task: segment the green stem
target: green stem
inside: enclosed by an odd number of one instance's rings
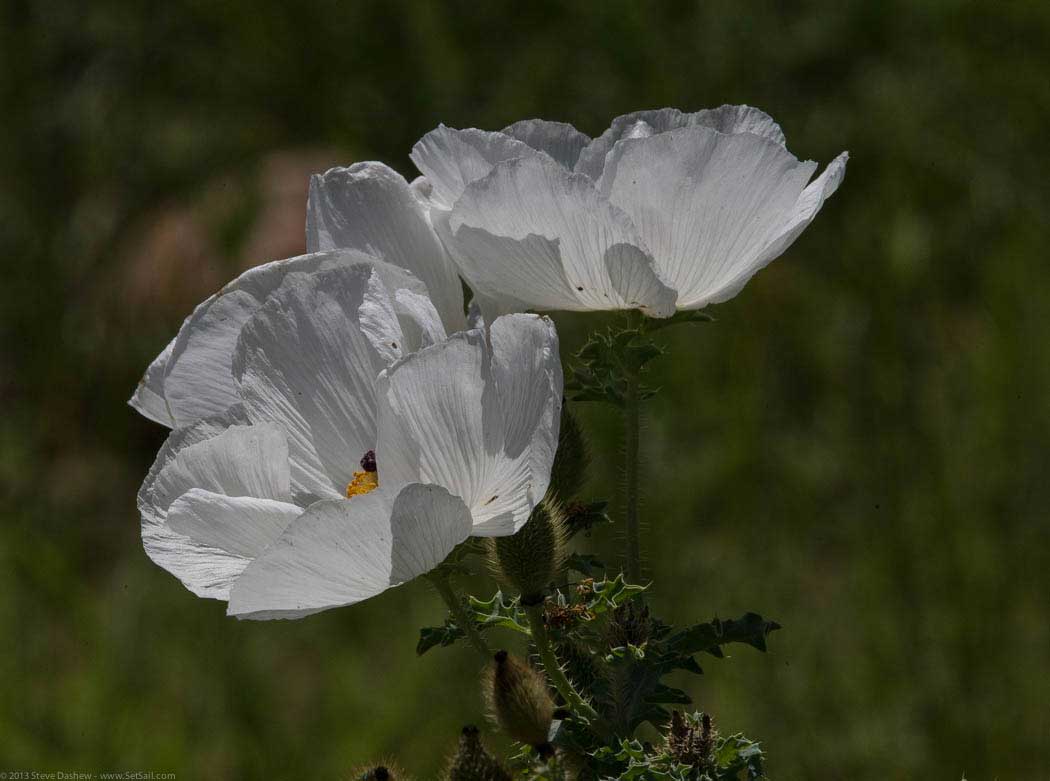
[[[562,670],[550,642],[543,616],[543,604],[525,607],[533,641],[548,676],[561,696],[572,711],[587,719],[592,729],[602,737],[608,731],[600,717],[575,689]]]
[[[447,573],[434,572],[429,575],[429,579],[434,585],[455,620],[457,626],[462,629],[468,640],[474,647],[488,662],[492,657],[492,652],[477,629],[473,621],[464,607],[462,600],[453,587]]]
[[[639,454],[640,418],[639,379],[637,375],[632,373],[626,379],[626,389],[624,411],[625,437],[625,505],[626,563],[626,577],[631,584],[641,583],[641,561],[639,515]]]

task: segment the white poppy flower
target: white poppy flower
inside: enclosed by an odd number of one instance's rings
[[[787,151],[782,131],[769,116],[750,106],[728,106],[687,114],[674,109],[643,111],[619,117],[595,140],[562,123],[528,119],[496,132],[439,127],[417,142],[411,156],[430,186],[431,220],[456,264],[479,298],[486,316],[508,311],[640,309],[650,316],[668,317],[677,309],[696,309],[734,297],[754,274],[785,251],[807,226],[843,179],[848,154],[842,153],[811,183],[817,163],[800,161]]]
[[[290,272],[307,272],[361,260],[383,260],[413,274],[419,280],[415,287],[429,295],[447,333],[464,329],[462,287],[457,272],[430,226],[426,208],[410,185],[396,172],[382,164],[369,162],[331,170],[312,178],[307,214],[307,255],[254,267],[200,305],[185,322],[176,337],[152,363],[129,403],[143,415],[168,427],[184,427],[204,417],[220,413],[237,400],[236,388],[229,374],[229,358],[241,327]]]
[[[150,556],[198,595],[230,600],[229,614],[257,618],[296,617],[365,598],[435,567],[466,536],[510,534],[522,526],[546,490],[557,441],[562,379],[555,332],[549,320],[524,314],[496,319],[487,340],[481,330],[446,338],[439,317],[416,279],[396,268],[343,253],[322,253],[284,277],[240,324],[232,349],[216,349],[201,373],[227,363],[215,384],[232,388],[236,400],[224,412],[200,419],[170,435],[139,494],[144,544]]]

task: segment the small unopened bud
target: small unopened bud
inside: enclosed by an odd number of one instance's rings
[[[512,781],[512,776],[499,760],[489,752],[481,739],[477,727],[469,725],[463,728],[456,753],[452,758],[446,774],[446,781]]]
[[[554,462],[551,466],[551,481],[547,489],[547,495],[561,502],[567,502],[579,493],[587,481],[587,469],[591,463],[591,453],[579,421],[569,410],[569,404],[563,404],[561,410],[561,427],[558,433],[558,449],[554,456]]]
[[[713,761],[713,755],[717,734],[710,716],[705,713],[688,715],[673,710],[665,742],[667,751],[677,762],[703,770],[710,767]]]
[[[535,507],[527,523],[515,535],[489,538],[488,547],[490,567],[497,579],[517,590],[521,596],[521,605],[528,606],[543,602],[549,586],[561,571],[564,566],[567,550],[564,516],[560,505],[556,502],[546,500]]]
[[[485,683],[485,693],[491,711],[496,722],[510,737],[534,748],[543,756],[549,756],[554,752],[548,741],[549,730],[554,716],[555,706],[543,676],[526,663],[504,650],[496,652]]]
[[[373,764],[360,767],[351,772],[350,779],[353,781],[406,781],[408,777],[399,767],[390,763],[385,763],[381,764]]]
[[[650,639],[653,628],[653,624],[648,606],[641,604],[636,600],[629,600],[616,608],[613,612],[607,628],[608,639],[610,647],[621,647],[629,645],[640,646]]]

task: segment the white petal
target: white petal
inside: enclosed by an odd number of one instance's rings
[[[784,134],[779,126],[771,117],[760,110],[746,105],[727,105],[713,109],[707,109],[692,113],[684,113],[677,109],[669,108],[639,111],[617,117],[612,122],[610,128],[581,151],[575,170],[597,180],[603,171],[607,156],[617,142],[625,138],[653,135],[684,127],[698,126],[707,127],[725,134],[749,133],[766,138],[782,146],[785,142]],[[641,127],[645,127],[645,132],[639,132]]]
[[[544,152],[570,171],[574,168],[581,152],[591,141],[590,137],[578,131],[570,124],[539,119],[530,119],[517,122],[503,129],[502,133],[518,139],[533,148]]]
[[[195,488],[179,496],[168,509],[167,523],[175,531],[201,544],[219,549],[249,560],[259,555],[282,533],[289,523],[303,512],[302,508],[290,503],[252,497],[233,497]]]
[[[168,512],[168,525],[151,538],[151,547],[155,547],[162,541],[167,554],[178,563],[170,570],[191,590],[202,597],[229,599],[229,589],[254,557],[277,538],[286,526],[303,512],[301,507],[271,500],[224,496],[194,488],[174,501]]]
[[[435,225],[470,285],[481,298],[518,300],[530,308],[545,310],[597,310],[639,308],[651,316],[664,317],[674,312],[675,292],[660,279],[652,259],[627,215],[601,197],[588,178],[569,173],[544,155],[507,161],[496,166],[487,177],[468,186],[445,222],[435,215]]]
[[[475,534],[502,534],[517,531],[527,520],[532,509],[546,493],[558,441],[563,382],[558,339],[553,323],[547,318],[534,315],[514,314],[495,319],[489,334],[492,350],[492,374],[497,390],[501,415],[499,421],[504,426],[501,477],[498,485],[493,481],[493,492],[499,491],[499,499],[485,497],[488,502],[474,510]],[[508,514],[513,523],[506,523]]]
[[[401,490],[394,502],[390,518],[391,543],[391,571],[389,582],[391,586],[399,585],[428,572],[443,562],[457,545],[465,540],[472,533],[472,520],[468,509],[461,499],[450,494],[446,489],[435,485],[411,484]]]
[[[707,302],[702,299],[687,304],[688,308],[697,308],[708,303],[719,303],[735,296],[752,276],[786,251],[812,221],[820,210],[825,200],[835,193],[844,177],[849,153],[843,152],[828,165],[820,176],[806,187],[799,197],[787,220],[781,227],[775,238],[771,240],[754,261],[719,289],[711,293]]]
[[[482,331],[463,332],[438,345],[407,357],[381,376],[379,384],[380,421],[377,454],[380,484],[430,483],[443,486],[466,502],[474,519],[476,535],[508,534],[521,527],[546,488],[557,432],[561,385],[556,336],[548,320],[528,315],[499,319],[493,324],[495,357],[489,352]]]
[[[279,422],[288,433],[293,487],[300,500],[342,497],[365,452],[375,448],[376,434],[375,380],[379,372],[402,355],[404,337],[390,293],[377,269],[365,263],[315,274],[290,276],[243,328],[234,357],[234,374],[251,419]]]
[[[178,439],[175,432],[163,446],[156,463],[163,463],[152,483],[152,504],[159,509],[166,509],[174,499],[192,488],[199,488],[231,496],[248,496],[285,501],[291,498],[287,446],[284,432],[271,422],[248,425],[234,425],[202,441],[191,442],[189,438]]]
[[[220,413],[240,400],[231,373],[231,358],[241,328],[271,292],[278,288],[288,274],[297,272],[308,273],[349,263],[373,261],[371,257],[358,252],[340,251],[306,255],[265,264],[250,269],[197,307],[180,329],[167,364],[163,387],[166,400],[177,427],[184,427],[204,417]]]
[[[609,155],[599,186],[605,196],[631,216],[664,276],[679,292],[679,309],[709,303],[712,293],[754,266],[763,251],[782,228],[816,166],[813,162],[800,162],[782,146],[750,133],[727,135],[702,127],[687,127],[644,138],[620,141]]]
[[[176,576],[197,596],[226,599],[230,579],[244,567],[239,556],[180,534],[167,524],[168,510],[181,495],[198,488],[228,496],[252,496],[284,503],[290,499],[287,454],[283,431],[271,424],[247,425],[243,411],[236,407],[223,414],[203,419],[190,427],[174,431],[162,447],[139,493],[138,503],[142,519],[143,546],[153,561]]]
[[[462,287],[454,266],[446,254],[431,227],[423,204],[401,175],[381,163],[365,162],[345,168],[334,168],[311,179],[307,219],[307,245],[309,252],[345,248],[366,252],[411,272],[423,282],[448,332],[462,330],[464,326]]]
[[[380,485],[405,485],[416,482],[441,485],[471,506],[484,491],[490,465],[488,455],[497,452],[502,445],[499,428],[494,425],[499,413],[495,387],[490,384],[490,361],[482,331],[456,333],[445,342],[411,355],[389,369],[378,381],[379,433],[376,455]]]
[[[446,336],[445,328],[430,298],[425,295],[406,288],[396,288],[393,297],[393,306],[401,327],[403,336],[402,353],[413,352],[423,347],[442,342]],[[457,330],[463,330],[462,324]]]
[[[454,129],[441,125],[421,138],[413,148],[410,157],[432,186],[431,201],[444,209],[451,208],[468,184],[486,176],[495,164],[501,161],[540,154],[525,143],[502,133],[470,129]]]
[[[415,484],[405,487],[398,495],[382,489],[351,499],[318,502],[292,523],[278,541],[248,567],[232,589],[228,614],[253,619],[298,618],[327,609],[357,603],[435,568],[471,532],[470,516],[462,502],[439,487]]]
[[[150,365],[143,376],[128,403],[141,414],[147,418],[170,428],[174,427],[175,422],[168,407],[164,392],[164,378],[170,358],[177,340],[173,339]]]

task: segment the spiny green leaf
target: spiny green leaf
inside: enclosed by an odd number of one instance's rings
[[[517,597],[505,601],[502,591],[497,591],[490,600],[481,600],[472,596],[468,598],[475,622],[480,630],[498,627],[512,630],[527,635],[531,634],[525,614],[519,605],[519,601]]]
[[[677,312],[672,317],[662,319],[648,318],[643,322],[643,328],[646,333],[651,333],[672,326],[682,324],[715,322],[716,318],[700,310],[687,310]]]
[[[420,629],[420,637],[416,649],[416,653],[421,656],[431,649],[438,646],[446,647],[465,637],[464,632],[449,618],[441,627],[424,627]]]
[[[577,572],[587,577],[594,577],[603,575],[605,571],[605,565],[593,554],[572,553],[568,558],[566,562],[567,569]]]
[[[589,503],[577,502],[571,502],[565,506],[565,522],[567,535],[569,539],[582,532],[587,532],[596,525],[613,523],[607,512],[608,503],[604,501],[594,501]]]
[[[649,587],[630,584],[625,581],[622,572],[611,580],[595,581],[592,585],[592,595],[587,603],[588,609],[596,615],[611,611],[629,599],[645,591]]]
[[[722,620],[715,618],[710,622],[693,626],[674,635],[667,642],[668,649],[683,656],[705,651],[715,656],[722,656],[720,646],[735,642],[748,644],[761,651],[766,651],[766,636],[771,632],[781,628],[777,622],[763,619],[760,615],[749,612],[740,618],[733,620]]]

